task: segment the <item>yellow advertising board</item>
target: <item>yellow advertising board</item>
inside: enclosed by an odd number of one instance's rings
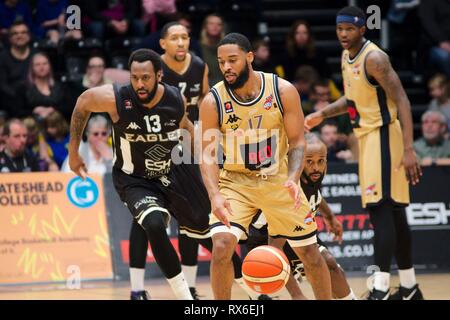
[[[91,175],[84,181],[72,174],[58,173],[8,173],[0,175],[0,284],[55,282],[64,282],[77,277],[81,280],[96,279],[112,279],[113,275],[102,181],[100,176]]]

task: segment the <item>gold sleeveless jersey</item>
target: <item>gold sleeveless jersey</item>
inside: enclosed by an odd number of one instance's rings
[[[257,72],[261,78],[261,87],[259,96],[250,102],[241,102],[225,85],[223,81],[216,84],[211,90],[216,102],[219,118],[219,124],[222,135],[221,145],[223,149],[223,168],[229,171],[245,173],[249,174],[253,172],[268,175],[287,174],[287,159],[288,143],[283,120],[283,107],[280,100],[278,89],[278,77],[273,74]]]
[[[384,52],[376,45],[367,39],[357,55],[351,60],[347,49],[342,52],[342,62],[341,64],[345,96],[347,100],[348,110],[349,115],[355,135],[360,137],[375,129],[393,122],[397,119],[397,107],[393,101],[388,98],[382,87],[378,85],[374,79],[369,79],[365,69],[365,61],[368,53],[375,50]]]

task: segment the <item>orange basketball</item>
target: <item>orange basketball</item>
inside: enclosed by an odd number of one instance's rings
[[[280,250],[272,246],[264,245],[255,248],[248,253],[243,262],[242,267],[242,272],[244,280],[248,287],[254,291],[261,294],[270,294],[275,293],[284,287],[288,280],[290,272],[290,268],[288,260],[284,253]]]

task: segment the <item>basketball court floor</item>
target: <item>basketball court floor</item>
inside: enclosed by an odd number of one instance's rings
[[[0,286],[0,300],[129,300],[129,285],[128,281],[92,281],[82,283],[81,288],[69,290],[63,285],[4,286]],[[426,300],[450,300],[450,273],[437,273],[433,274],[417,275],[417,279]],[[175,298],[170,289],[167,283],[164,279],[154,279],[146,281],[146,288],[149,292],[152,299],[159,300],[174,300]],[[358,298],[367,291],[366,282],[367,277],[348,274],[349,283]],[[201,299],[212,299],[213,297],[209,280],[209,276],[200,276],[197,281],[197,289]],[[234,284],[232,294],[232,299],[237,300],[248,300],[249,298],[241,288]],[[304,293],[308,298],[313,299],[313,294],[310,285],[306,282],[302,282],[301,287]],[[274,299],[289,300],[290,297],[284,288]],[[391,282],[392,285],[398,285],[398,276],[393,276]]]

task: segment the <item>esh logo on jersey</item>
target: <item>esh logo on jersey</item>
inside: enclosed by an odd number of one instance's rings
[[[126,129],[130,129],[135,130],[141,129],[141,127],[134,122],[130,122]]]
[[[228,113],[232,113],[234,111],[233,108],[231,101],[226,102],[224,104],[225,112]]]
[[[132,107],[132,103],[131,100],[126,100],[124,101],[125,109],[128,110],[132,109],[133,105]]]
[[[266,110],[270,110],[271,106],[272,108],[273,94],[270,94],[266,99],[264,103],[264,109]]]

